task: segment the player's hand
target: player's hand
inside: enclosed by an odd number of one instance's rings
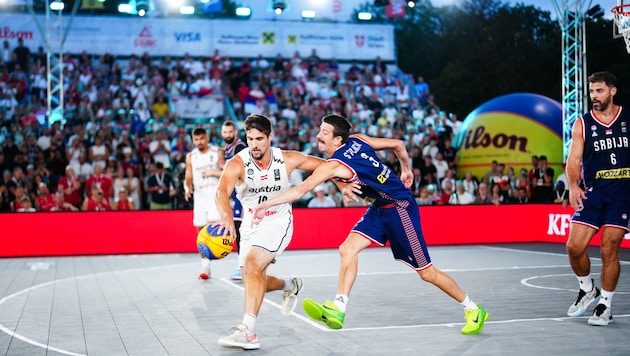
[[[230,236],[232,240],[234,240],[236,235],[236,231],[233,218],[232,216],[227,216],[218,222],[216,225],[220,227],[220,232],[222,229],[223,233],[223,238],[225,238],[229,235]]]
[[[267,208],[262,204],[255,207],[253,213],[252,223],[252,227],[259,224],[263,219],[267,210]]]
[[[347,183],[341,190],[343,197],[344,202],[348,203],[352,202],[356,202],[360,201],[359,195],[361,194],[361,185],[357,184],[359,183]]]
[[[569,192],[569,202],[572,208],[576,211],[581,211],[583,207],[583,200],[589,199],[585,196],[585,192],[581,189],[571,189]]]
[[[414,176],[413,171],[409,170],[404,170],[406,171],[401,172],[401,176],[400,178],[402,182],[406,188],[410,188],[413,183],[414,179]]]
[[[185,201],[189,201],[189,200],[192,195],[192,190],[185,186],[184,187],[184,195]]]

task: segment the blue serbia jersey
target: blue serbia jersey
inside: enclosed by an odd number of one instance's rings
[[[345,144],[340,146],[329,159],[331,161],[337,161],[350,169],[353,173],[353,177],[345,181],[359,183],[362,191],[360,197],[370,203],[380,206],[395,203],[399,203],[404,207],[409,199],[414,199],[410,189],[406,188],[398,176],[387,166],[382,161],[371,146],[367,144],[364,140],[354,136],[350,136]]]
[[[583,163],[582,172],[585,186],[590,189],[601,194],[618,197],[624,199],[630,199],[630,155],[629,136],[630,113],[620,106],[617,116],[609,124],[605,124],[598,120],[594,111],[587,112],[581,119],[584,139]]]

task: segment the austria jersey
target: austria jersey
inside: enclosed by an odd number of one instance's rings
[[[235,187],[238,198],[243,206],[243,226],[251,226],[253,209],[263,202],[273,197],[290,188],[290,182],[282,152],[279,148],[271,147],[271,156],[270,161],[267,167],[258,167],[251,156],[249,147],[242,150],[236,155],[240,156],[244,164],[245,176],[245,181],[239,184]],[[292,209],[290,202],[270,207],[266,212],[265,221],[280,219],[285,219],[290,222]]]
[[[338,148],[330,158],[329,161],[336,161],[347,167],[353,173],[353,177],[347,180],[349,182],[354,182],[361,185],[361,197],[368,202],[380,206],[395,203],[400,203],[406,207],[406,201],[413,198],[410,189],[406,188],[398,176],[387,166],[382,161],[371,146],[367,144],[364,140],[351,135],[346,143]]]
[[[615,117],[608,125],[597,119],[596,112],[592,110],[580,118],[583,130],[584,144],[582,171],[585,187],[604,195],[617,196],[629,199],[630,187],[630,137],[629,133],[630,113],[620,107]]]

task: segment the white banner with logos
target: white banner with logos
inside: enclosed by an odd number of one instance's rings
[[[259,53],[268,58],[274,58],[279,53],[284,57],[291,57],[297,51],[306,58],[314,48],[322,59],[335,57],[339,60],[373,60],[378,56],[387,61],[395,61],[394,27],[390,25],[379,25],[340,23],[320,23],[242,20],[214,20],[186,18],[151,18],[98,16],[77,16],[73,20],[64,45],[64,52],[78,54],[85,50],[92,54],[108,53],[120,56],[140,55],[146,52],[151,56],[182,56],[186,53],[195,56],[211,56],[215,49],[232,57],[257,57]],[[0,41],[9,39],[11,46],[16,46],[18,37],[24,38],[25,45],[35,51],[37,47],[45,45],[45,40],[32,16],[28,14],[0,13]],[[59,52],[59,36],[51,36],[51,51]],[[67,28],[71,16],[64,16],[62,20],[62,29]],[[45,16],[36,16],[37,21],[45,28]]]
[[[223,116],[224,114],[223,96],[217,95],[208,95],[201,97],[175,96],[171,99],[174,105],[176,114],[181,118],[189,119],[202,118],[215,118]]]

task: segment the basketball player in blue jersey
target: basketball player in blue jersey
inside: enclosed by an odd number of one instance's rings
[[[222,123],[221,135],[225,143],[224,149],[225,161],[229,160],[247,146],[238,136],[238,131],[234,122],[229,120]],[[235,243],[236,241],[237,251],[240,251],[240,227],[242,220],[242,205],[235,192],[233,192],[232,196],[234,219],[236,234]],[[242,276],[240,268],[237,266],[236,270],[230,278],[233,280],[242,280]]]
[[[395,259],[400,261],[416,271],[422,279],[433,284],[464,306],[466,324],[461,331],[465,334],[475,334],[481,332],[489,314],[480,306],[474,303],[450,276],[436,268],[431,261],[421,229],[419,209],[410,188],[414,178],[404,143],[400,140],[370,137],[360,134],[350,136],[351,125],[345,118],[337,115],[330,115],[323,118],[317,138],[319,150],[329,157],[328,161],[320,165],[304,182],[262,203],[256,208],[254,224],[264,221],[268,209],[276,205],[297,200],[318,185],[330,179],[338,179],[355,184],[344,187],[342,191],[346,197],[356,194],[372,204],[356,224],[340,248],[341,263],[337,293],[333,301],[320,304],[310,299],[304,299],[303,306],[309,316],[333,329],[342,328],[350,292],[357,275],[358,265],[358,254],[373,243],[384,245],[389,241]],[[391,149],[400,161],[401,178],[397,177],[382,161],[375,151]]]
[[[578,279],[580,289],[576,302],[569,307],[567,314],[571,316],[581,316],[591,305],[596,305],[587,324],[605,326],[612,322],[611,302],[620,275],[620,265],[618,255],[619,246],[624,236],[628,231],[628,216],[630,216],[630,111],[613,103],[613,99],[617,91],[615,75],[607,72],[597,72],[588,77],[589,93],[593,109],[574,122],[572,130],[572,139],[566,164],[566,172],[569,189],[569,201],[575,212],[571,220],[569,236],[566,246],[570,264]],[[601,293],[590,274],[590,262],[587,247],[591,239],[601,228]]]

